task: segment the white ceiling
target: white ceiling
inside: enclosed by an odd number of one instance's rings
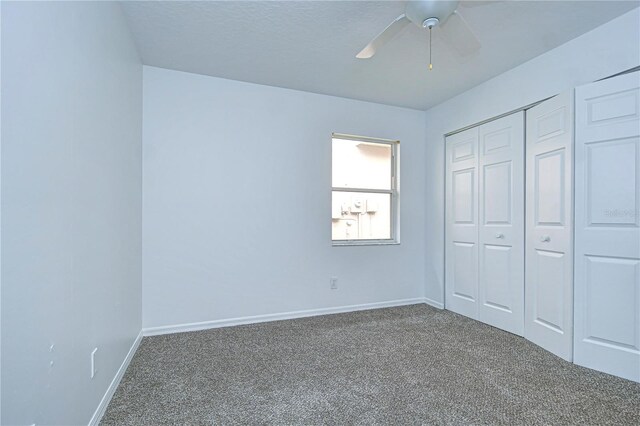
[[[404,11],[404,1],[224,1],[220,2],[138,1],[122,3],[144,64],[237,80],[301,90],[424,110],[574,38],[638,6],[639,1],[524,1],[484,2],[474,5],[462,1],[459,9],[483,45],[479,52],[463,58],[434,32],[433,49],[434,71],[428,72],[427,32],[413,25],[389,43],[370,60],[355,59],[355,55],[377,34]]]

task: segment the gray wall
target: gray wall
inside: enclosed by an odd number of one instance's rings
[[[141,329],[141,161],[142,67],[118,3],[2,3],[2,195],[2,371],[2,424],[87,424]],[[97,377],[90,379],[90,352],[97,346]]]
[[[158,327],[251,316],[422,297],[424,289],[424,251],[425,135],[424,112],[149,67],[144,67],[143,252],[143,327]],[[331,247],[331,132],[344,133],[400,140],[401,246]],[[339,290],[330,290],[330,276],[338,277]]]
[[[426,297],[437,302],[444,302],[444,231],[445,175],[444,134],[544,99],[579,85],[600,79],[640,65],[640,52],[637,45],[640,35],[640,14],[637,8],[571,41],[484,83],[427,111],[426,116],[427,131],[426,162],[426,210],[425,218],[426,228],[425,239],[427,243],[426,254]]]

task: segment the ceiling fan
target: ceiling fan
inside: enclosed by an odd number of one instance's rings
[[[412,23],[419,27],[431,30],[435,27],[439,28],[445,40],[455,48],[461,55],[466,56],[480,49],[480,43],[458,10],[459,1],[423,0],[408,1],[404,13],[397,18],[379,34],[363,49],[355,56],[360,59],[367,59],[373,57],[381,47],[392,39]],[[480,1],[475,4],[479,5],[490,2]],[[433,68],[430,59],[429,69]],[[471,7],[474,2],[468,2]]]

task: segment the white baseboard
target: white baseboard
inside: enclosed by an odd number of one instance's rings
[[[308,317],[332,314],[384,308],[402,306],[425,303],[439,309],[444,309],[443,303],[427,298],[411,298],[381,302],[325,308],[252,316],[184,324],[145,328],[139,333],[113,379],[89,422],[89,426],[97,426],[102,418],[123,376],[140,344],[143,336],[149,336],[201,330],[241,325]]]
[[[133,343],[121,365],[106,391],[91,419],[88,426],[97,426],[102,418],[122,378],[141,342],[143,335],[142,330],[136,338]]]
[[[432,299],[424,297],[424,303],[439,309],[444,309],[444,303],[436,301]]]
[[[209,329],[240,325],[275,321],[307,317],[331,314],[383,308],[425,303],[433,304],[437,302],[428,302],[423,298],[413,298],[409,299],[405,299],[354,305],[306,310],[281,313],[260,315],[192,323],[173,325],[155,327],[143,328],[142,332],[144,336],[150,336],[183,332],[195,331]]]

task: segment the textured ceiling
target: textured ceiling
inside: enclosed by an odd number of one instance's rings
[[[371,2],[367,1],[224,1],[220,2],[145,1],[122,3],[144,64],[148,65],[238,80],[425,110],[472,87],[576,37],[638,6],[638,1],[543,1],[461,2],[459,9],[482,44],[482,48],[470,56],[462,57],[441,38],[438,29],[434,30],[433,51],[434,71],[428,72],[427,32],[413,25],[381,49],[372,59],[360,60],[354,57],[369,41],[404,10],[404,2],[394,1]]]

